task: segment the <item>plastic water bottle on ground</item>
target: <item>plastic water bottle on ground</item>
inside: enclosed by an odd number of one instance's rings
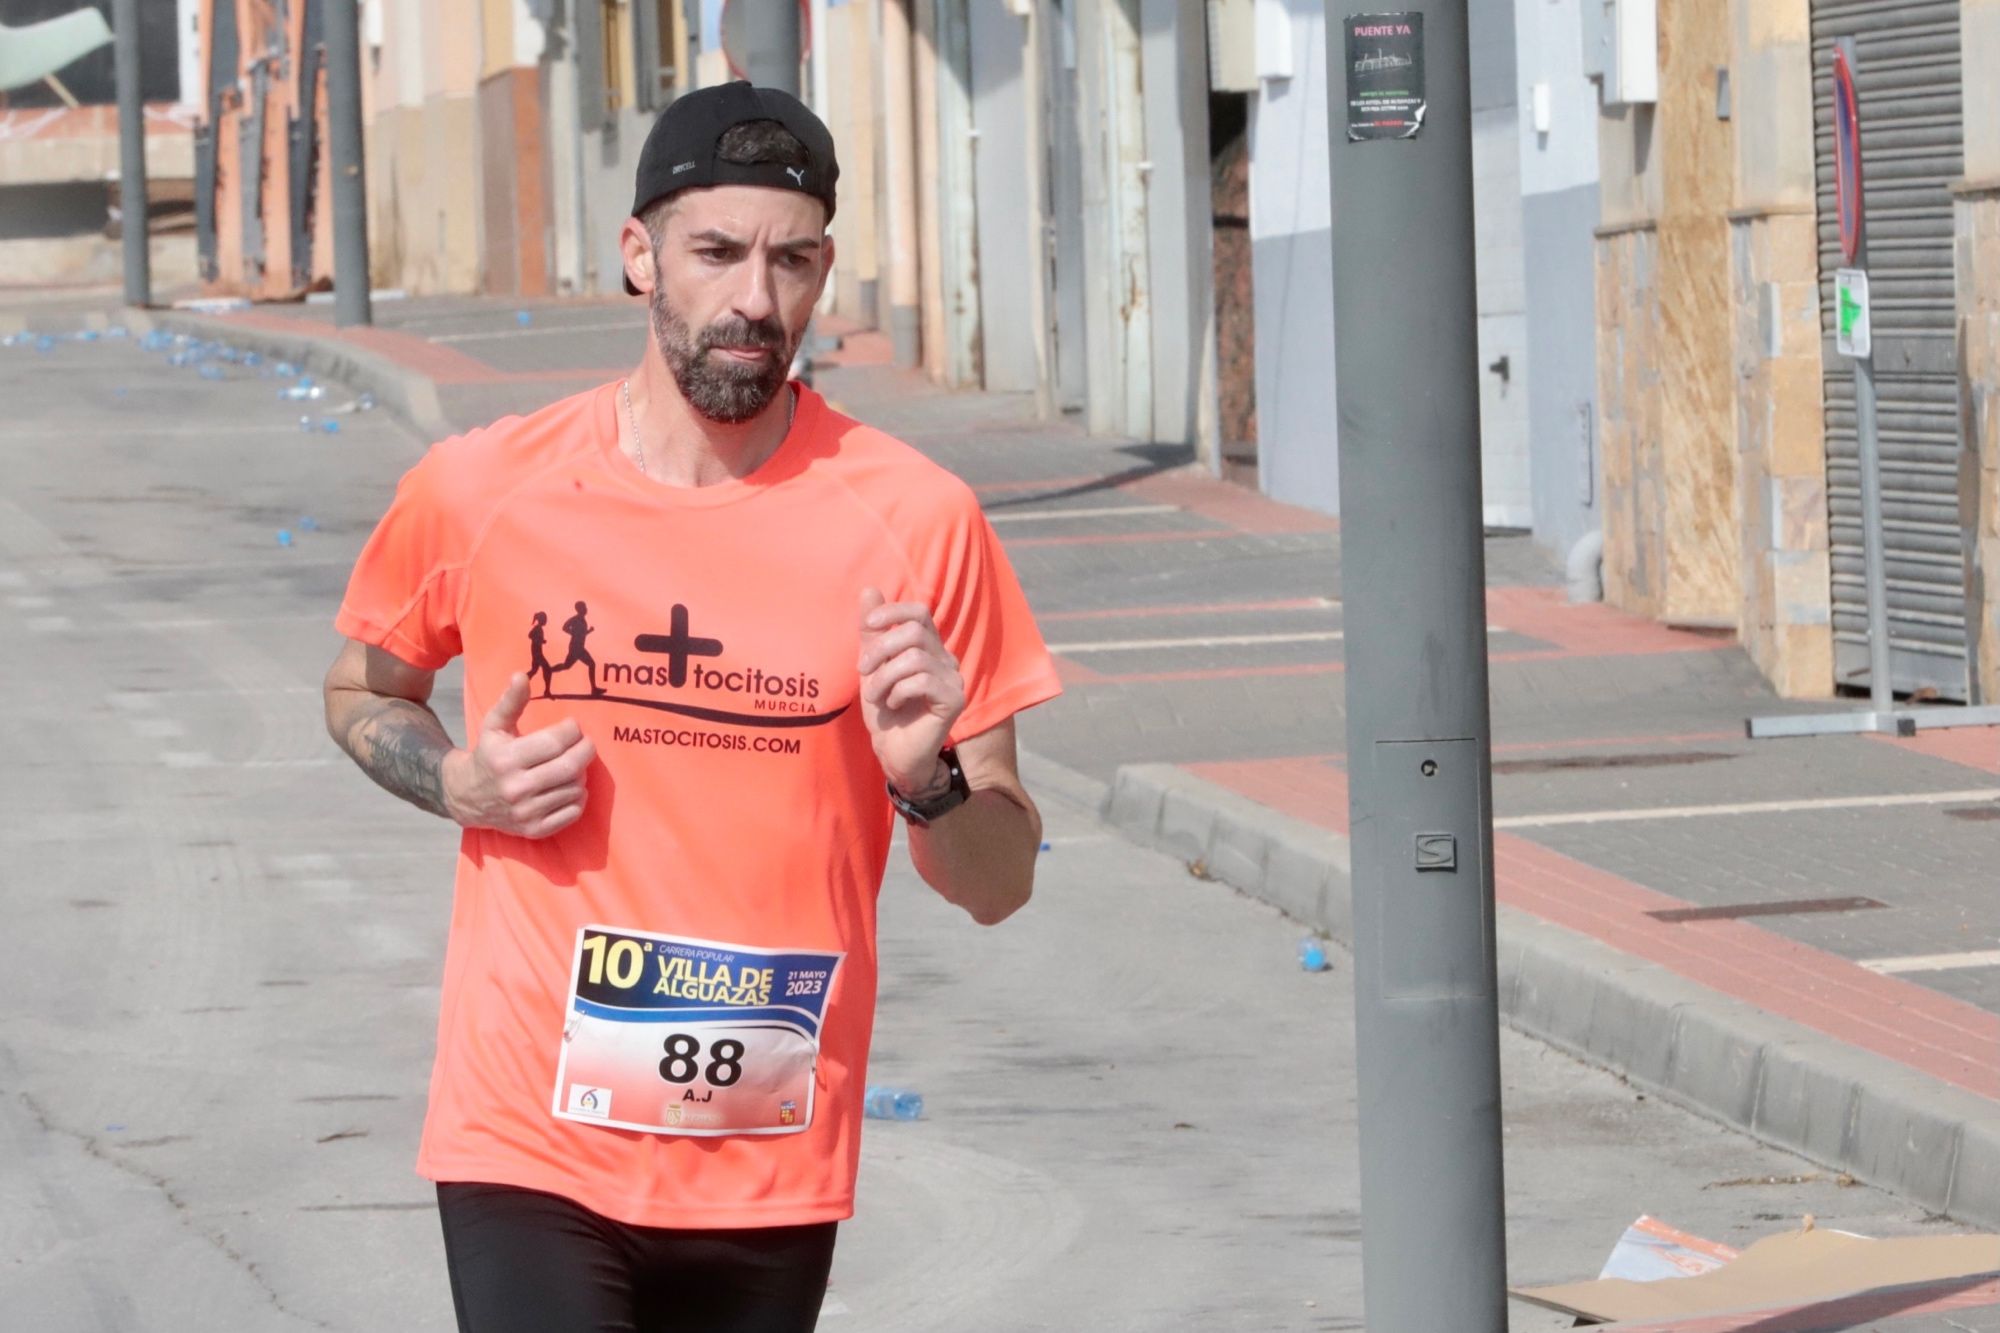
[[[527,327],[532,323],[532,315],[530,311],[524,309],[516,312],[516,321],[518,326]]]
[[[340,432],[341,428],[340,422],[336,418],[328,417],[322,419],[319,424],[319,430],[326,434],[335,434]]]
[[[301,415],[298,420],[298,428],[301,433],[313,433],[316,429],[314,418],[309,415]]]
[[[220,366],[212,363],[205,363],[200,366],[198,373],[202,379],[214,381],[223,379],[226,375]]]
[[[280,399],[284,401],[310,401],[317,400],[324,396],[324,387],[306,380],[301,381],[280,391]]]
[[[359,394],[354,404],[354,411],[364,412],[373,410],[377,405],[375,397],[371,392],[365,391]]]
[[[1311,972],[1327,971],[1329,964],[1324,942],[1318,938],[1309,936],[1299,942],[1298,951],[1301,970]]]
[[[867,1118],[875,1119],[911,1121],[921,1118],[924,1104],[921,1094],[912,1090],[886,1085],[871,1085],[865,1090],[864,1111]]]
[[[293,543],[293,538],[291,532],[285,529],[279,529],[276,535],[277,544],[282,547],[290,547]]]

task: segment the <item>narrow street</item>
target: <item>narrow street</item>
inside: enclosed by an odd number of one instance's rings
[[[424,1099],[453,846],[450,828],[384,797],[338,755],[321,728],[317,683],[337,644],[328,623],[353,556],[422,442],[336,385],[319,402],[280,402],[278,381],[237,365],[211,381],[122,339],[1,349],[0,670],[16,701],[4,716],[8,930],[0,947],[0,1224],[0,1304],[12,1326],[50,1330],[449,1329],[452,1321],[430,1189],[410,1171]],[[982,931],[921,888],[898,856],[883,895],[883,998],[872,1075],[924,1093],[923,1121],[870,1124],[857,1219],[845,1226],[824,1329],[1098,1330],[1359,1328],[1350,980],[1344,953],[1324,975],[1298,970],[1295,923],[1168,857],[1134,848],[1096,821],[1090,781],[1041,763],[1028,771],[1050,825],[1035,904],[998,930]],[[1642,1212],[1737,1245],[1814,1213],[1819,1224],[1887,1236],[1936,1227],[1920,1210],[1750,1141],[1510,1032],[1504,1038],[1512,1279],[1524,1284],[1592,1277],[1623,1227]],[[1554,1330],[1568,1321],[1516,1304],[1515,1330]],[[456,730],[458,702],[447,675],[436,704]]]

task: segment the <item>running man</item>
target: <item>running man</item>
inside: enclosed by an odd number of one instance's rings
[[[898,812],[921,878],[983,925],[1000,922],[1028,901],[1042,825],[1017,773],[1013,716],[1060,689],[1013,572],[968,486],[901,443],[842,415],[786,373],[831,268],[837,162],[827,128],[793,97],[740,83],[687,94],[662,113],[641,154],[634,206],[619,235],[627,286],[651,312],[644,354],[627,378],[437,445],[406,475],[353,573],[336,625],[349,638],[325,682],[328,729],[367,774],[390,792],[463,825],[431,1089],[417,1169],[437,1184],[451,1288],[463,1333],[599,1333],[606,1330],[793,1333],[815,1327],[839,1221],[851,1215],[877,979],[875,909]],[[521,618],[586,592],[607,693],[534,700],[517,661]],[[467,744],[456,747],[428,705],[436,670],[463,654]]]
[[[569,651],[564,663],[552,670],[565,670],[581,661],[588,669],[590,694],[597,695],[605,693],[597,684],[597,664],[585,647],[585,640],[593,629],[587,622],[588,609],[585,602],[578,600],[575,604],[576,614],[563,623],[562,629],[570,638]]]

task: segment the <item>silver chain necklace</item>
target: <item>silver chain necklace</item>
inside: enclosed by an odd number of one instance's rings
[[[646,456],[642,439],[638,430],[629,392],[629,380],[621,380],[621,397],[636,450],[636,461],[642,476],[650,476],[646,463]],[[791,394],[787,384],[786,389],[788,395],[786,428],[788,433],[795,416],[797,401],[796,395]]]

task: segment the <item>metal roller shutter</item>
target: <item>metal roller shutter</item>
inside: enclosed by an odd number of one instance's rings
[[[1931,690],[1946,699],[1967,699],[1965,534],[1961,530],[1959,490],[1960,427],[1955,332],[1953,183],[1963,172],[1959,0],[1814,0],[1812,7],[1818,213],[1836,680],[1866,686],[1868,658],[1853,370],[1833,348],[1833,274],[1842,264],[1833,178],[1832,55],[1836,38],[1854,37],[1881,454],[1893,688],[1900,692]]]

